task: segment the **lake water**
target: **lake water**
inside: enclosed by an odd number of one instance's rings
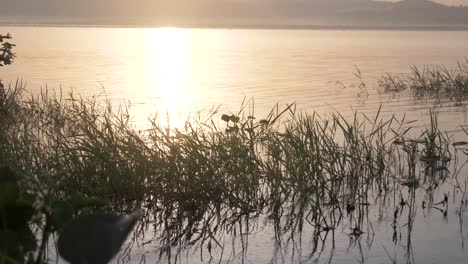
[[[440,65],[454,67],[468,55],[468,32],[397,31],[245,30],[174,29],[55,28],[36,27],[0,27],[0,32],[10,32],[15,40],[17,57],[13,65],[0,69],[0,78],[13,82],[20,77],[27,85],[27,90],[34,94],[44,88],[67,91],[72,90],[84,96],[107,96],[113,103],[131,102],[136,126],[144,127],[145,118],[156,111],[170,114],[175,120],[188,114],[221,105],[221,112],[238,112],[243,99],[254,100],[255,116],[264,116],[277,103],[284,105],[295,102],[300,110],[325,114],[338,111],[347,116],[354,110],[369,114],[374,113],[382,103],[383,114],[406,115],[418,121],[416,125],[427,125],[431,103],[411,100],[407,95],[396,97],[378,93],[376,89],[377,79],[386,72],[397,73],[409,72],[410,66]],[[433,263],[465,263],[468,258],[464,243],[467,236],[466,225],[458,216],[458,208],[451,206],[447,218],[436,210],[418,208],[416,220],[420,224],[413,230],[412,255],[408,255],[404,243],[392,243],[392,210],[379,215],[379,208],[375,207],[368,213],[375,218],[373,236],[364,236],[358,243],[346,235],[352,224],[344,224],[336,238],[336,248],[326,247],[322,253],[309,258],[311,239],[306,233],[300,242],[294,241],[287,248],[275,249],[272,226],[260,224],[258,229],[249,238],[249,249],[245,256],[226,251],[220,262],[271,263],[358,263],[363,260],[367,263],[391,263],[394,255],[398,262]],[[440,125],[451,132],[460,131],[460,126],[468,123],[468,112],[465,104],[457,105],[448,103],[436,109],[440,114]],[[132,262],[139,262],[143,254],[149,264],[158,258],[151,253],[158,247],[150,243],[132,251]],[[348,85],[360,82],[353,74],[359,68],[370,95],[366,97],[358,96],[358,90],[335,85],[336,80]],[[180,262],[193,263],[202,262],[199,250],[193,249],[180,258]],[[447,184],[436,195],[439,200],[445,191],[454,193],[453,185]],[[454,195],[453,202],[459,204],[460,197]],[[418,190],[418,197],[424,196],[424,190]],[[459,140],[467,140],[458,132]],[[205,252],[204,262],[210,261]]]
[[[13,81],[20,77],[26,83],[29,91],[34,92],[42,88],[73,90],[84,96],[105,94],[113,101],[131,101],[136,115],[136,122],[142,123],[149,114],[157,111],[161,113],[170,112],[175,119],[180,115],[221,105],[224,112],[237,112],[244,99],[254,99],[256,116],[264,116],[277,102],[281,105],[296,102],[299,108],[322,113],[330,112],[334,109],[347,113],[354,109],[369,113],[374,112],[382,102],[386,113],[405,112],[415,119],[425,119],[427,104],[411,101],[405,96],[391,100],[376,94],[376,80],[386,72],[395,73],[409,72],[410,66],[439,65],[453,67],[468,55],[468,32],[394,31],[335,31],[239,30],[173,29],[50,28],[33,27],[2,27],[0,31],[13,34],[17,57],[13,65],[1,69],[0,77]],[[464,106],[443,108],[441,120],[450,131],[468,120]],[[356,89],[344,89],[332,82],[340,81],[347,85],[360,82],[353,74],[359,68],[371,94],[368,99],[358,99]]]

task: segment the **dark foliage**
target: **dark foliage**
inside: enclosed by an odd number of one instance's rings
[[[0,41],[1,45],[0,50],[0,68],[1,66],[10,65],[13,61],[15,55],[12,50],[16,46],[8,41],[12,38],[10,34],[5,34],[7,35],[0,35]]]

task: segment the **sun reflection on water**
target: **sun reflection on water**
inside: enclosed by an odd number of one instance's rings
[[[156,105],[156,109],[161,116],[169,117],[171,121],[171,126],[181,127],[190,109],[189,109],[194,99],[193,93],[190,88],[191,68],[191,33],[189,29],[171,28],[157,28],[150,31],[149,42],[148,71],[154,81],[154,86],[149,88],[150,90],[148,95]]]

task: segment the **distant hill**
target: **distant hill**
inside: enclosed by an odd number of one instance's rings
[[[461,27],[468,28],[468,7],[447,6],[426,0],[405,0],[398,2],[387,2],[367,0],[131,0],[27,0],[0,0],[0,23],[7,24],[68,24],[91,25],[137,25],[160,26],[170,25],[179,26],[246,27],[252,26],[261,27],[304,27],[315,26],[338,27],[446,27],[454,28]]]
[[[468,7],[453,7],[447,6],[426,0],[404,0],[396,3],[388,2],[381,2],[365,0],[312,0],[308,1],[303,1],[293,9],[287,7],[286,3],[282,3],[277,14],[283,20],[290,19],[290,23],[307,24],[337,25],[358,26],[401,26],[405,27],[418,26],[468,26]]]

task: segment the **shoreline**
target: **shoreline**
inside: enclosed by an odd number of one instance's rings
[[[198,29],[209,29],[232,30],[333,30],[340,31],[351,30],[362,31],[371,30],[394,31],[468,31],[468,25],[452,26],[453,25],[435,26],[388,26],[382,25],[372,26],[350,25],[229,25],[210,25],[166,24],[122,24],[104,23],[100,24],[64,23],[18,23],[0,22],[0,27],[33,27],[56,28],[62,28],[66,27],[77,28],[154,28],[175,28]]]

